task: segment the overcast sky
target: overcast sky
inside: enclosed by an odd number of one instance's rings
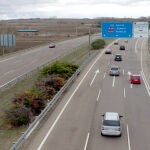
[[[131,17],[135,18],[143,16],[146,17],[150,16],[150,0],[0,0],[0,20],[25,18],[49,18],[53,17],[62,18],[88,18],[107,17]]]

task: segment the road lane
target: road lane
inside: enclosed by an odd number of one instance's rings
[[[97,89],[93,91],[93,86],[92,87],[89,85],[89,81],[91,81],[91,77],[93,77],[93,74],[95,70],[97,67],[93,67],[91,70],[90,74],[86,77],[86,81],[81,85],[79,90],[74,94],[72,102],[68,107],[69,110],[66,113],[65,111],[63,115],[60,119],[57,125],[57,129],[56,129],[51,133],[55,135],[55,136],[51,137],[53,136],[49,135],[48,139],[43,146],[42,149],[47,149],[45,148],[49,145],[55,149],[57,150],[58,149],[68,149],[68,150],[73,149],[81,149],[81,148],[83,144],[84,137],[85,137],[90,127],[91,120],[93,113],[93,107],[95,106],[97,97],[98,89]],[[72,127],[73,125],[75,129],[76,128],[75,134],[73,135],[72,131]],[[55,140],[60,144],[57,144],[56,146]],[[72,140],[69,143],[68,139]],[[63,145],[60,143],[65,143],[65,145]],[[85,88],[86,86],[86,92],[85,90],[84,86]],[[61,130],[61,135],[59,133]],[[101,78],[103,77],[101,74]],[[63,137],[62,136],[65,136],[65,138]],[[92,90],[93,92],[91,93]],[[73,145],[70,144],[72,143]]]
[[[87,36],[83,36],[85,37],[80,37],[76,39],[72,39],[56,43],[56,48],[48,48],[48,45],[40,46],[35,48],[29,49],[25,51],[16,53],[14,54],[8,55],[5,57],[1,57],[0,60],[0,71],[1,69],[0,75],[0,86],[1,86],[7,82],[8,82],[16,77],[21,75],[39,66],[55,59],[58,57],[62,56],[73,51],[82,45],[87,44],[88,44],[89,37]],[[1,76],[2,76],[6,75],[4,74],[10,71],[11,70],[16,70],[10,74],[6,76],[1,78]],[[93,36],[92,39],[93,40],[98,38],[99,37]],[[22,69],[23,68],[25,69]]]
[[[94,149],[95,150],[101,149],[106,150],[127,150],[128,148],[127,138],[126,127],[126,117],[124,111],[124,98],[123,91],[124,79],[123,75],[116,77],[116,80],[115,87],[112,87],[111,85],[113,77],[114,76],[109,76],[109,74],[106,74],[106,77],[101,85],[101,100],[97,103],[94,118],[91,126],[90,135],[89,141],[87,149],[88,150]],[[100,131],[102,117],[100,116],[104,113],[108,111],[114,111],[119,113],[124,116],[122,120],[123,128],[123,132],[122,137],[107,137],[101,136]]]
[[[140,85],[133,85],[133,88],[127,88],[126,109],[127,109],[128,123],[131,134],[130,133],[131,145],[131,149],[135,150],[139,150],[143,149],[146,150],[150,148],[150,144],[149,142],[150,136],[149,132],[150,130],[149,126],[150,122],[149,118],[150,112],[149,107],[150,109],[150,100],[147,92],[143,83]]]
[[[63,115],[58,122],[57,127],[57,131],[55,128],[52,133],[53,134],[48,136],[49,139],[45,141],[47,142],[43,144],[42,144],[41,148],[44,149],[49,145],[53,147],[59,148],[63,149],[62,144],[61,146],[62,140],[65,140],[65,138],[61,137],[64,133],[64,137],[65,135],[68,140],[69,135],[70,137],[72,133],[72,125],[76,125],[74,126],[76,127],[78,132],[74,132],[77,133],[79,133],[73,138],[76,138],[72,141],[73,143],[72,144],[78,143],[78,146],[75,147],[83,147],[83,142],[85,139],[88,131],[87,124],[88,126],[88,123],[90,128],[91,118],[92,118],[91,115],[93,115],[93,107],[94,107],[97,100],[97,96],[99,91],[99,87],[97,90],[93,91],[93,90],[93,86],[91,87],[90,88],[89,82],[90,82],[94,72],[97,68],[98,67],[94,67],[95,62],[98,61],[101,54],[97,57],[97,59],[93,61],[93,65],[91,67],[91,72],[88,71],[86,74],[89,72],[89,74],[86,78],[86,81],[84,81],[84,85],[80,85],[81,87],[80,86],[81,89],[77,91],[78,92],[73,94],[77,95],[72,97],[73,99],[71,103],[70,103],[68,107],[67,112],[70,111],[70,113],[66,113],[65,110]],[[33,146],[31,142],[31,144],[29,149],[37,149],[36,145],[39,147],[38,145],[33,142]],[[56,138],[58,143],[59,143],[60,141],[60,146],[59,144],[55,145],[53,140],[55,136],[57,137]],[[74,146],[69,145],[68,149],[74,149]],[[100,78],[99,77],[99,76],[97,76],[95,80]],[[101,78],[103,78],[103,74],[101,74]],[[63,128],[65,129],[63,131],[60,129]],[[79,138],[80,133],[81,135],[81,139]],[[86,87],[86,91],[85,93],[85,88],[83,87]],[[92,91],[92,95],[90,91],[92,90],[93,92]],[[52,139],[52,143],[50,142],[51,140],[50,139]],[[67,126],[64,124],[67,123]],[[58,133],[61,132],[61,135]],[[37,143],[37,139],[36,141],[35,143]],[[64,144],[64,148],[66,148],[65,146]],[[104,61],[106,60],[104,59],[103,59]],[[75,121],[76,119],[77,121],[77,122]],[[67,132],[63,132],[64,131],[66,131]],[[52,136],[54,134],[56,135]],[[80,141],[75,141],[78,140]],[[40,145],[41,141],[39,144]],[[82,115],[83,113],[83,117]]]
[[[140,85],[136,85],[134,84],[131,86],[132,88],[129,87],[130,82],[128,76],[126,76],[126,80],[127,82],[125,83],[126,93],[126,98],[125,105],[127,117],[128,126],[130,133],[131,149],[134,150],[139,150],[143,149],[145,150],[150,149],[150,145],[149,140],[150,136],[149,134],[150,130],[149,125],[150,122],[149,119],[147,119],[150,114],[150,109],[149,111],[150,105],[150,101],[149,96],[144,83],[142,79],[142,81]],[[135,49],[130,49],[132,50],[127,52],[127,57],[125,63],[125,65],[126,71],[130,70],[132,74],[133,73],[140,73],[142,69],[141,64],[141,51],[144,47],[142,46],[143,40],[144,39],[140,39],[137,41],[139,42],[132,46],[135,46],[137,50],[137,52],[133,51]]]
[[[42,150],[47,150],[51,149],[60,150],[100,150],[98,149],[107,150],[146,150],[150,148],[150,142],[149,144],[150,134],[149,136],[150,129],[149,125],[150,123],[149,119],[150,113],[150,103],[149,96],[144,83],[142,81],[141,85],[132,85],[131,89],[130,84],[128,72],[130,71],[133,73],[141,71],[140,49],[142,41],[139,38],[138,42],[134,39],[129,41],[126,45],[127,49],[124,51],[120,51],[118,46],[112,45],[113,51],[113,55],[102,55],[102,57],[97,56],[97,60],[92,60],[95,64],[90,68],[90,65],[84,70],[77,80],[69,90],[63,98],[62,101],[66,101],[70,96],[73,91],[72,100],[64,111],[62,115],[54,128],[40,148]],[[104,137],[100,135],[101,114],[107,111],[114,111],[118,112],[123,115],[122,122],[123,127],[122,136],[119,138],[108,137]],[[49,129],[52,125],[52,123],[59,114],[57,110],[61,110],[59,105],[54,113],[55,117],[53,117],[53,113],[48,119],[48,123],[44,125],[45,129],[42,128],[32,142],[26,148],[29,150],[36,150],[39,146],[42,140],[45,136]],[[121,72],[120,76],[115,77],[115,83],[112,88],[113,76],[109,76],[109,68],[111,64],[117,64],[120,68]],[[123,55],[123,61],[119,62],[114,62],[114,54],[119,53]],[[95,72],[98,68],[101,71],[97,74],[94,78]],[[80,84],[79,88],[74,94],[74,90]],[[84,76],[84,80],[82,84],[79,83],[83,78]],[[120,40],[121,44],[125,44],[123,40]],[[88,67],[91,69],[89,71]]]

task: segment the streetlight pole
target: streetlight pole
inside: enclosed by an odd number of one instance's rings
[[[91,29],[89,27],[89,50],[91,50]]]
[[[91,44],[91,29],[89,27],[89,56],[90,56]]]

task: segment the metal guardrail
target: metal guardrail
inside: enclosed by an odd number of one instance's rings
[[[72,76],[60,90],[53,98],[52,100],[48,102],[46,107],[45,108],[41,113],[40,115],[36,117],[36,118],[32,124],[30,124],[29,128],[23,133],[22,134],[18,140],[19,141],[14,142],[11,148],[9,149],[12,150],[18,150],[20,146],[21,146],[34,130],[38,125],[40,122],[45,116],[50,109],[56,104],[60,97],[63,93],[75,79],[81,71],[81,69],[82,71],[84,67],[85,69],[85,65],[86,67],[88,63],[89,65],[89,62],[100,52],[98,51],[96,52],[95,53],[90,55],[89,59],[86,60],[81,66]]]
[[[148,49],[150,55],[150,33],[148,36]]]

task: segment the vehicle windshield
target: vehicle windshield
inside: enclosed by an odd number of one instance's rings
[[[120,121],[108,120],[104,120],[103,123],[104,126],[120,126]]]
[[[131,76],[135,79],[140,79],[140,77],[138,76]]]
[[[110,69],[112,70],[118,70],[118,68],[117,67],[113,67],[113,68]]]

